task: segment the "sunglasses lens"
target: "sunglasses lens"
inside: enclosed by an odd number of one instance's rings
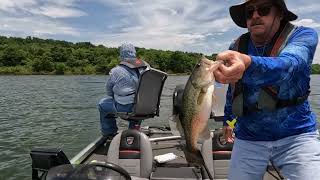
[[[245,12],[246,17],[247,19],[251,19],[254,13],[255,9],[254,7],[248,7]]]
[[[261,7],[257,9],[258,14],[261,16],[266,16],[270,13],[271,7],[272,6],[264,6],[266,7]]]
[[[247,19],[251,19],[252,18],[255,11],[257,11],[258,15],[261,16],[267,16],[269,14],[272,7],[272,5],[263,5],[259,7],[257,7],[251,6],[247,7],[245,11],[245,15]]]

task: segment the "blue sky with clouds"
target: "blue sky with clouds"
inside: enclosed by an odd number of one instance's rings
[[[229,6],[243,1],[239,0],[125,0],[13,0],[0,0],[0,35],[21,37],[32,36],[70,41],[72,42],[89,41],[95,44],[102,44],[108,47],[116,47],[125,42],[130,42],[139,47],[152,48],[166,50],[177,50],[210,54],[219,52],[226,49],[232,40],[247,30],[238,27],[233,23],[229,15],[228,10]],[[287,0],[287,7],[300,17],[294,24],[312,27],[320,34],[320,5],[319,0]],[[314,62],[315,63],[320,63],[320,47],[319,45]]]

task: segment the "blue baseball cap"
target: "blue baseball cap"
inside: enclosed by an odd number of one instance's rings
[[[133,61],[137,59],[136,55],[136,51],[134,46],[131,44],[122,44],[120,47],[120,60],[123,61]]]

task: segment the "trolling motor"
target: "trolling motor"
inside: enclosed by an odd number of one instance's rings
[[[65,154],[61,149],[43,149],[37,148],[39,149],[33,149],[30,153],[30,154],[32,161],[32,180],[44,180],[50,168],[65,164],[70,164],[69,160]]]
[[[71,164],[64,152],[60,149],[33,149],[30,154],[32,159],[32,180],[65,180],[69,179],[86,180],[92,179],[94,176],[94,179],[113,179],[116,177],[120,178],[127,180],[131,180],[129,173],[124,169],[117,165],[107,162],[94,162],[87,164],[83,164],[77,165]]]
[[[215,87],[214,93],[215,99],[214,103],[212,107],[212,111],[210,115],[210,119],[214,119],[217,122],[222,122],[224,118],[224,106],[226,102],[226,94],[228,87],[228,85],[215,82],[215,84],[214,89]],[[174,91],[173,96],[173,115],[179,114],[181,111],[182,102],[184,89],[184,85],[177,85]]]

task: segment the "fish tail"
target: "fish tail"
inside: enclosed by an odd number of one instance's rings
[[[204,160],[202,155],[200,151],[198,150],[193,150],[191,151],[187,149],[189,148],[184,148],[184,151],[183,149],[187,162],[191,165],[195,165],[200,166],[204,165]]]
[[[207,166],[201,153],[199,150],[197,150],[193,152],[187,151],[186,153],[185,151],[186,159],[189,165],[197,166],[202,168],[203,172],[204,170],[208,176],[210,180],[213,180],[213,176],[212,176],[211,172]]]

